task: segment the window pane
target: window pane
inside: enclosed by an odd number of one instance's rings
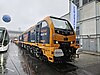
[[[96,0],[99,1],[100,3],[100,0]]]
[[[47,24],[44,20],[42,23],[42,27],[46,27],[47,25]]]
[[[78,8],[79,6],[79,0],[74,0],[72,1]]]
[[[79,2],[79,0],[76,0],[76,2]]]
[[[89,0],[89,2],[92,1],[94,0]]]
[[[80,1],[78,0],[74,0],[71,2],[77,3]]]
[[[77,3],[76,6],[79,7],[79,3]]]
[[[77,13],[77,19],[79,22],[80,18],[80,10],[78,10]]]
[[[89,2],[88,1],[88,0],[83,0],[83,5]]]
[[[3,30],[0,30],[0,38],[1,38]]]
[[[76,27],[76,35],[80,35],[79,30],[80,30],[79,27],[80,26]]]
[[[55,28],[66,29],[71,30],[71,28],[67,21],[56,19],[54,19],[52,18],[53,23]]]

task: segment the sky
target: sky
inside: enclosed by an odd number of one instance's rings
[[[63,15],[68,13],[69,11],[69,0],[0,0],[0,26],[3,27],[4,27],[9,30],[19,31],[23,31],[27,30],[27,29],[41,20],[47,16],[51,16],[60,17]],[[2,19],[3,15],[9,15],[11,17],[11,21],[8,23],[4,22]]]

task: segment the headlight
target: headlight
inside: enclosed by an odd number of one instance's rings
[[[65,55],[64,54],[62,50],[63,49],[56,49],[54,52],[54,56],[56,57],[60,57]]]
[[[54,40],[54,44],[58,44],[58,41]]]
[[[58,44],[58,41],[56,41],[56,44]]]
[[[71,44],[74,44],[75,42],[76,41],[71,41]]]

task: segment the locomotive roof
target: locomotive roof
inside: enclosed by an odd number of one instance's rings
[[[35,26],[34,24],[33,26],[32,26],[22,33],[21,35],[27,32]]]
[[[52,18],[62,20],[68,21],[65,19],[64,19],[56,17],[50,16],[48,16],[43,19],[43,20],[47,20],[45,19]],[[39,24],[38,23],[42,21],[42,20],[40,21],[35,25],[34,25],[29,28],[24,32],[21,34],[21,35],[28,32],[30,30],[35,26]]]
[[[50,18],[52,18],[62,20],[67,21],[69,20],[61,18],[50,16]]]

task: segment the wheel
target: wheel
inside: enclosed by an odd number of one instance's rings
[[[37,58],[41,57],[42,52],[41,51],[39,48],[35,48],[35,55]]]

